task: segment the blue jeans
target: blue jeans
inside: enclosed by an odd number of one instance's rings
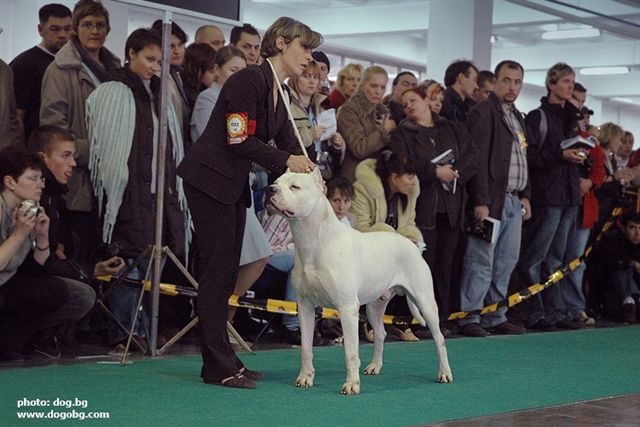
[[[286,301],[296,301],[297,297],[295,290],[292,285],[291,277],[294,264],[294,250],[287,250],[280,252],[274,252],[269,259],[268,264],[274,268],[282,272],[288,273],[286,286],[285,297]],[[285,328],[289,330],[294,331],[299,329],[299,323],[298,316],[288,315],[282,315],[282,323]]]
[[[468,244],[464,258],[460,292],[461,296],[461,310],[466,311],[478,310],[487,305],[506,299],[507,295],[510,277],[517,263],[520,249],[522,220],[521,204],[518,197],[507,194],[501,215],[499,232],[497,241],[493,244],[469,234]],[[482,316],[472,315],[458,321],[461,326],[470,323],[482,323],[482,327],[493,327],[505,321],[507,308],[504,307],[493,313],[489,313]]]
[[[526,286],[545,281],[552,272],[563,265],[569,233],[574,225],[577,209],[576,205],[565,207],[534,207],[533,212],[533,217],[527,230],[526,243],[520,258],[521,262],[519,269],[527,282]],[[568,319],[568,313],[562,295],[562,289],[563,283],[557,283],[541,293],[530,298],[522,304],[523,319],[528,327],[543,319],[552,324]]]
[[[136,286],[125,284],[120,284],[108,298],[110,310],[114,316],[127,330],[131,330],[138,309],[137,305],[141,289],[140,286]],[[139,311],[140,318],[137,320],[133,335],[142,338],[146,336],[145,327],[150,327],[150,306],[149,293],[145,292],[142,302],[143,309]],[[145,258],[138,266],[129,272],[126,278],[143,281],[149,264],[149,258]],[[109,333],[110,339],[112,343],[116,343],[126,338],[126,334],[113,323]],[[132,265],[135,260],[130,258],[126,259],[127,265]],[[153,269],[150,273],[148,280],[152,280]]]
[[[586,267],[583,261],[579,266],[562,281],[554,286],[560,286],[560,292],[566,308],[567,314],[570,319],[575,319],[579,316],[580,312],[585,310],[586,304],[583,289],[583,279]],[[567,264],[574,259],[583,255],[592,229],[586,229],[581,227],[581,219],[577,214],[575,224],[571,229],[568,237],[564,263]]]

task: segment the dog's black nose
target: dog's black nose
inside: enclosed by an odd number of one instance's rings
[[[278,187],[275,185],[271,185],[266,189],[265,193],[265,197],[268,198],[269,198],[277,194],[278,192]]]

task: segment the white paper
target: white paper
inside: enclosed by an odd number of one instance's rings
[[[327,110],[320,113],[316,118],[316,125],[324,127],[326,129],[320,137],[320,141],[329,139],[337,130],[337,125],[335,109],[332,108]]]

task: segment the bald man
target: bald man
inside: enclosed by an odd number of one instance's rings
[[[210,45],[217,51],[225,45],[225,39],[224,34],[221,29],[216,26],[212,25],[204,25],[197,29],[195,37],[195,43],[205,43]]]

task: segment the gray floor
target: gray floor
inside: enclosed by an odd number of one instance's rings
[[[640,394],[633,394],[616,397],[612,397],[590,401],[510,413],[486,417],[430,424],[431,427],[487,427],[504,426],[535,427],[539,426],[552,427],[578,426],[583,427],[603,426],[612,427],[636,427],[640,425]]]

